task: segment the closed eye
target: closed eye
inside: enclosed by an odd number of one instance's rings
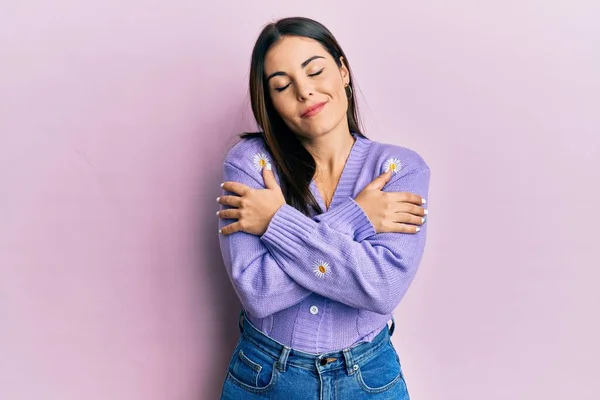
[[[288,83],[288,84],[282,87],[274,88],[277,92],[281,92],[285,90],[291,83]],[[307,75],[310,77],[312,77],[317,76],[321,74],[324,70],[324,68],[322,68],[322,69],[312,74]]]
[[[277,92],[281,92],[287,88],[289,86],[290,86],[291,83],[288,83],[288,84],[282,87],[275,88],[275,89]]]

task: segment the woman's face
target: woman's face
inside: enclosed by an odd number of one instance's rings
[[[290,129],[297,134],[306,138],[314,138],[330,132],[341,124],[347,124],[347,118],[348,100],[346,96],[345,86],[349,83],[349,73],[344,63],[340,68],[331,56],[319,42],[308,38],[293,36],[285,36],[267,52],[265,60],[265,73],[269,94],[276,110]]]

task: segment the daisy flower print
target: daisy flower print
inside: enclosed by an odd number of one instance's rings
[[[313,270],[316,276],[320,278],[323,278],[329,274],[330,266],[329,268],[329,263],[326,262],[322,260],[318,260],[313,266]]]
[[[397,158],[389,158],[385,163],[384,168],[386,173],[390,170],[392,170],[394,174],[398,173],[402,166],[401,160]]]
[[[256,170],[260,172],[270,161],[267,155],[263,153],[256,153],[253,158],[253,163]]]

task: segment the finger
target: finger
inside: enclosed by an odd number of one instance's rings
[[[277,182],[275,178],[274,174],[272,170],[272,166],[269,162],[265,167],[262,168],[263,177],[266,189],[280,189],[280,187]]]
[[[240,219],[241,217],[241,211],[238,209],[228,209],[224,210],[218,210],[216,214],[219,218],[224,219]]]
[[[385,228],[387,232],[402,233],[411,234],[415,234],[417,233],[422,229],[418,226],[408,224],[398,223],[389,223]]]
[[[393,201],[411,203],[419,206],[425,204],[426,200],[422,197],[416,194],[407,192],[389,192],[390,197]]]
[[[251,188],[241,183],[237,182],[226,182],[221,184],[221,187],[226,191],[231,192],[237,194],[241,196],[245,195],[248,191],[252,190]]]
[[[396,202],[395,205],[394,212],[403,212],[422,217],[427,215],[428,214],[428,210],[423,207],[415,205],[410,203],[404,202]]]
[[[225,195],[227,196],[222,196],[217,198],[217,202],[220,204],[224,205],[238,208],[241,207],[242,198],[238,196],[229,196]]]
[[[388,171],[380,175],[367,185],[368,188],[374,190],[382,190],[385,185],[389,181],[393,174],[392,170],[388,170]]]
[[[414,234],[418,233],[421,229],[420,227],[414,225],[402,224],[396,224],[397,226],[397,232],[410,234]]]
[[[409,224],[418,225],[422,225],[426,222],[426,218],[421,216],[417,216],[412,214],[406,213],[396,213],[393,217],[392,221],[396,223]]]
[[[219,230],[219,233],[224,235],[228,235],[236,232],[241,231],[241,225],[238,220],[238,222],[233,223],[225,226]]]

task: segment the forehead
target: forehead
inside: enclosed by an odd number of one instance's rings
[[[301,68],[301,64],[309,58],[316,55],[322,56],[327,59],[331,58],[329,54],[319,42],[309,38],[294,36],[285,36],[276,43],[267,53],[265,59],[265,71],[267,75],[276,71],[286,71]]]

